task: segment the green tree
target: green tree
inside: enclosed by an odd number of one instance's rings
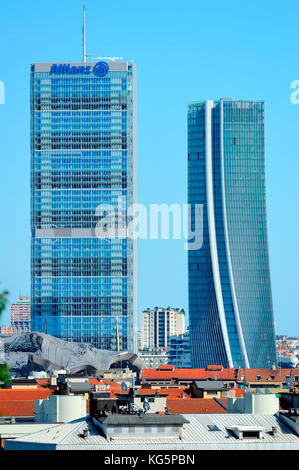
[[[2,382],[7,383],[9,380],[10,379],[9,368],[7,364],[0,364],[0,382]],[[6,306],[7,305],[9,292],[6,290],[0,293],[0,317]]]

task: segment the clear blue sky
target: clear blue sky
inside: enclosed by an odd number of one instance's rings
[[[299,236],[298,197],[299,179],[299,106],[290,103],[290,83],[299,78],[299,30],[298,26],[299,4],[295,1],[252,0],[248,2],[232,1],[170,0],[145,2],[136,0],[106,2],[97,0],[86,0],[87,52],[105,56],[121,56],[126,60],[134,59],[138,68],[138,183],[139,203],[186,203],[186,104],[190,101],[228,97],[243,99],[264,99],[266,103],[266,171],[270,257],[275,318],[278,333],[299,334],[298,316],[299,312],[298,242]],[[49,2],[12,0],[1,5],[0,25],[1,45],[0,79],[6,83],[5,105],[0,105],[1,204],[0,287],[10,290],[10,302],[14,301],[19,293],[30,296],[30,228],[29,63],[51,61],[63,62],[81,60],[82,51],[81,22],[83,2],[75,0],[53,0]],[[144,241],[139,242],[139,310],[157,305],[187,307],[187,263],[182,241]],[[9,323],[9,308],[1,320],[2,324]]]

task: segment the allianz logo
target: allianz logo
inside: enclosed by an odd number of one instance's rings
[[[97,62],[93,67],[89,65],[81,65],[77,66],[69,64],[52,64],[50,74],[89,74],[93,73],[95,75],[99,77],[103,77],[107,75],[109,71],[109,65],[105,62]]]

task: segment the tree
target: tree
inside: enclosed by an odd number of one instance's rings
[[[10,379],[9,368],[7,364],[0,364],[0,382],[2,382],[7,383],[9,380]],[[8,298],[9,292],[6,290],[1,293],[0,294],[0,317],[4,310],[8,301]]]

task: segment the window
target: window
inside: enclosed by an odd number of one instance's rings
[[[209,425],[207,426],[209,430],[210,431],[220,431],[220,429],[215,425]]]
[[[260,437],[260,432],[258,431],[243,431],[243,439],[259,439]]]
[[[122,433],[122,428],[119,426],[114,426],[114,429],[113,430],[115,434],[119,434]]]

